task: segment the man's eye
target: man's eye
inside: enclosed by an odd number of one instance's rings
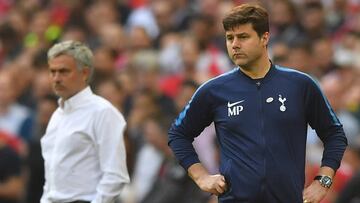
[[[63,70],[59,70],[60,75],[61,74],[65,74],[69,72],[69,70],[65,69],[61,69]]]

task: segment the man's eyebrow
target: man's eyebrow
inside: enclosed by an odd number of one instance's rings
[[[233,33],[236,35],[249,35],[249,33],[245,32],[241,32],[237,33]]]
[[[226,35],[230,34],[231,35],[235,35],[244,34],[248,34],[250,33],[243,31],[244,32],[239,31],[241,32],[226,32]]]
[[[49,70],[52,71],[61,71],[66,70],[68,69],[64,66],[60,66],[62,67],[56,68],[52,67],[54,68],[50,67],[49,66]]]

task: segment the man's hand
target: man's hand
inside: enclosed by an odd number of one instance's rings
[[[198,180],[196,183],[199,187],[201,190],[217,195],[217,196],[223,193],[227,190],[227,185],[224,176],[220,175],[221,174],[217,174],[215,175],[205,175],[198,179]]]
[[[217,195],[219,195],[223,193],[227,190],[227,185],[225,179],[225,177],[219,174],[214,175],[210,175],[207,171],[200,163],[198,163],[191,165],[188,169],[189,176],[190,176],[199,187],[201,190]]]
[[[327,193],[329,189],[330,188],[323,187],[318,180],[314,180],[308,187],[304,189],[303,194],[303,202],[306,203],[318,203],[324,198]],[[319,175],[325,175],[330,177],[334,177],[335,173],[335,172],[332,168],[325,166],[324,166],[319,169]]]
[[[303,197],[304,203],[306,202],[309,203],[318,203],[324,198],[327,193],[329,189],[322,186],[318,180],[314,180],[303,192]]]

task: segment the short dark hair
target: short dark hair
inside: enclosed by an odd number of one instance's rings
[[[248,23],[252,24],[253,28],[257,33],[259,37],[263,35],[265,32],[269,32],[269,19],[267,10],[265,8],[258,4],[254,4],[250,3],[252,4],[244,4],[234,7],[223,19],[223,26],[225,31],[228,31],[239,25],[247,24]]]

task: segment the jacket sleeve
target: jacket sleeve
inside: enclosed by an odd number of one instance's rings
[[[209,93],[205,87],[201,86],[194,94],[191,99],[180,114],[172,125],[168,133],[168,143],[170,147],[175,155],[181,166],[186,170],[192,165],[200,162],[192,144],[194,138],[200,134],[206,126],[207,126],[212,122],[213,118],[211,99],[209,97]]]
[[[347,145],[347,139],[344,132],[342,125],[338,119],[335,113],[329,103],[327,99],[322,92],[320,88],[314,80],[310,79],[307,85],[306,97],[306,114],[309,124],[316,132],[318,136],[322,141],[324,145],[324,148],[321,166],[326,166],[330,167],[336,171],[339,167],[344,152]]]

